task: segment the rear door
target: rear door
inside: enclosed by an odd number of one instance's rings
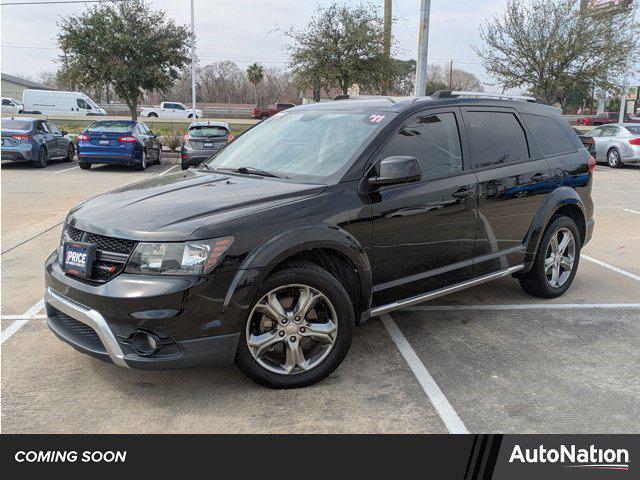
[[[528,141],[524,123],[515,108],[467,107],[463,111],[468,138],[472,165],[477,176],[479,185],[478,232],[474,249],[474,275],[479,276],[504,269],[522,263],[525,252],[524,240],[534,217],[546,195],[555,187],[548,163],[539,153],[533,142]]]
[[[477,184],[475,175],[465,169],[464,163],[467,159],[466,143],[461,142],[460,132],[464,129],[458,108],[439,110],[424,110],[409,117],[392,135],[375,158],[376,162],[390,156],[413,156],[421,162],[422,180],[416,183],[381,188],[372,195],[373,225],[373,250],[374,302],[377,306],[466,280],[472,275],[472,255],[476,234]]]
[[[37,120],[35,126],[36,131],[38,135],[42,140],[46,147],[49,153],[50,157],[54,158],[58,156],[57,151],[58,147],[56,138],[54,136],[48,129],[45,121],[41,120]]]

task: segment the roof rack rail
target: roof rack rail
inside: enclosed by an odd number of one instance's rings
[[[532,102],[537,102],[537,98],[530,96],[503,94],[481,92],[463,91],[440,90],[431,95],[432,98],[450,98],[454,97],[473,98],[482,98],[499,99]]]

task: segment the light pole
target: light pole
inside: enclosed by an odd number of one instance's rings
[[[416,77],[415,95],[420,96],[425,95],[426,90],[427,68],[428,46],[429,25],[430,7],[430,0],[421,0],[420,17],[419,42]]]
[[[629,87],[627,81],[629,77],[625,78],[623,91],[620,100],[620,105],[619,116],[618,123],[624,123],[624,118],[626,111],[626,100],[627,94]],[[632,21],[635,22],[637,4],[637,0],[632,0],[631,14],[630,12]]]
[[[191,54],[191,82],[192,104],[192,115],[195,120],[196,117],[196,89],[195,66],[195,31],[194,8],[194,0],[191,0]]]

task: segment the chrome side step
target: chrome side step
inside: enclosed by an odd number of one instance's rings
[[[518,265],[509,268],[453,285],[415,296],[371,309],[369,313],[371,317],[378,316],[396,310],[411,306],[431,300],[487,282],[510,275],[523,269],[525,265]]]

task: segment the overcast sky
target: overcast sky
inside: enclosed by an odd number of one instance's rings
[[[255,60],[267,66],[287,67],[285,41],[277,29],[301,28],[308,22],[318,5],[329,5],[332,0],[195,0],[198,57],[204,62],[226,59],[235,61],[242,69]],[[58,51],[55,46],[57,20],[62,16],[84,10],[85,6],[77,5],[58,5],[2,6],[2,72],[33,77],[45,71],[55,71]],[[458,67],[474,72],[485,82],[492,81],[484,72],[470,45],[479,44],[478,28],[487,18],[500,11],[506,0],[432,0],[429,62],[447,64],[453,58]],[[393,0],[395,56],[399,58],[415,58],[417,51],[418,23],[420,0]],[[151,0],[152,6],[163,10],[178,23],[190,23],[189,0]],[[347,3],[359,3],[359,0],[343,0]],[[383,4],[383,0],[372,0],[373,4]]]

